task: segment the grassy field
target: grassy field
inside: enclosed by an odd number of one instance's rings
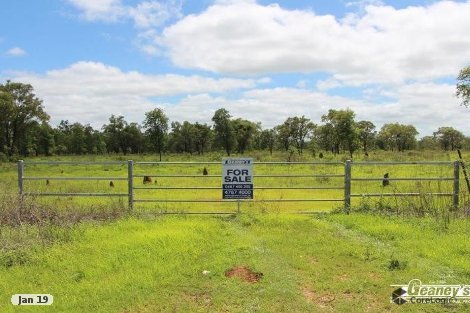
[[[150,165],[136,164],[134,168],[134,175],[152,175],[152,183],[144,186],[141,176],[134,178],[134,187],[149,187],[157,189],[139,189],[134,191],[136,200],[155,199],[161,201],[157,203],[137,203],[135,208],[143,212],[236,212],[238,208],[236,203],[175,203],[166,201],[183,200],[221,200],[221,166],[217,164],[207,164],[185,165],[180,164],[158,165]],[[322,199],[332,199],[337,201],[319,202],[280,202],[242,203],[241,208],[245,212],[276,213],[315,211],[328,211],[343,206],[344,164],[284,165],[260,165],[255,166],[254,175],[335,175],[339,177],[255,177],[255,187],[285,187],[289,188],[304,187],[320,187],[339,188],[335,190],[313,190],[309,189],[291,190],[278,189],[274,190],[259,189],[255,190],[255,200]],[[31,165],[28,161],[52,160],[49,158],[26,159],[25,176],[40,177],[56,177],[60,178],[85,176],[100,177],[109,177],[109,180],[75,181],[51,180],[48,185],[45,180],[25,180],[24,187],[26,192],[70,192],[127,193],[127,181],[111,179],[114,177],[127,178],[127,158],[136,161],[155,161],[155,156],[132,156],[96,157],[94,156],[53,158],[62,161],[122,161],[121,165]],[[417,177],[434,177],[453,178],[453,165],[352,165],[352,178],[381,178],[385,173],[389,173],[390,178]],[[352,181],[352,194],[376,193],[429,192],[452,193],[453,181],[394,181],[384,189],[381,181]],[[113,206],[125,204],[128,197],[100,198],[79,198],[50,197],[37,200],[57,207],[66,206]],[[412,152],[394,155],[386,152],[377,153],[373,152],[366,161],[381,161],[388,160],[405,161],[436,160],[449,162],[455,160],[449,153],[440,153]],[[382,207],[390,206],[399,207],[404,210],[415,208],[416,199],[377,198],[357,197],[352,199],[352,206],[376,206],[377,200]],[[290,157],[286,154],[277,153],[273,156],[257,152],[252,155],[256,161],[285,161],[289,159],[296,161],[342,162],[347,158],[340,156],[326,155],[324,159],[314,158],[309,155]],[[16,171],[14,163],[2,166],[2,177],[0,184],[4,186],[3,190],[16,191]],[[205,156],[166,156],[165,161],[179,161],[220,162],[223,155],[213,153]],[[453,202],[450,196],[432,200],[432,206],[449,206]],[[169,187],[213,187],[213,190],[201,189],[202,190],[164,189]],[[196,177],[164,177],[171,175],[193,175]],[[203,168],[208,170],[209,176],[202,176]],[[465,190],[462,178],[461,191]],[[365,161],[358,157],[355,161]],[[110,187],[111,180],[115,187]],[[423,201],[429,199],[417,199]]]
[[[455,221],[446,233],[436,232],[435,228],[425,220],[407,222],[395,218],[387,219],[366,215],[345,216],[341,215],[309,217],[304,216],[271,214],[267,215],[245,215],[225,217],[195,217],[169,216],[152,220],[138,220],[131,218],[101,225],[83,224],[72,231],[67,241],[43,248],[36,248],[24,254],[23,264],[0,268],[0,308],[2,312],[14,312],[9,300],[12,293],[49,293],[55,296],[54,305],[42,311],[69,312],[319,312],[383,312],[387,311],[420,312],[463,312],[470,307],[459,306],[407,305],[401,307],[390,303],[391,284],[405,284],[414,277],[429,283],[465,283],[470,279],[468,235],[468,221]],[[224,272],[235,266],[246,266],[264,275],[258,283],[251,283],[225,277]],[[393,260],[398,260],[401,265],[396,268],[391,267]],[[37,308],[22,308],[22,311],[37,311]]]
[[[470,312],[469,305],[397,305],[389,303],[393,284],[406,284],[415,277],[428,284],[470,284],[470,220],[462,216],[432,214],[434,209],[449,210],[451,198],[405,200],[401,203],[388,199],[356,199],[352,213],[318,213],[311,215],[283,214],[296,211],[329,212],[342,203],[320,203],[242,204],[241,214],[219,216],[157,215],[150,212],[193,210],[198,211],[216,210],[237,211],[233,204],[223,207],[197,203],[191,206],[161,205],[138,205],[132,215],[127,215],[126,198],[118,199],[61,198],[27,199],[21,211],[17,209],[16,197],[10,196],[16,189],[16,169],[14,164],[2,164],[0,184],[4,193],[0,208],[0,312],[313,312]],[[25,166],[25,176],[126,176],[126,166],[88,166]],[[452,167],[419,167],[406,165],[393,167],[353,167],[353,177],[379,177],[388,171],[392,177],[446,177],[452,174]],[[65,183],[61,181],[29,181],[25,187],[29,191],[126,192],[126,182],[115,181],[112,189],[107,181]],[[353,185],[353,193],[430,190],[442,192],[451,190],[453,182],[417,184],[408,182],[392,183],[389,189],[384,191],[379,182]],[[17,293],[49,293],[55,297],[52,307],[15,307],[10,304],[10,296]],[[186,193],[162,190],[153,190],[137,197],[155,197],[163,199],[202,199],[220,197],[220,191],[193,191]],[[270,173],[342,173],[342,166],[331,169],[320,166],[279,167],[272,169],[256,169],[255,174]],[[277,191],[254,196],[270,198],[342,197],[342,190],[330,195],[323,191],[291,193]],[[254,181],[267,186],[308,186],[317,185],[336,186],[334,179],[324,181],[302,179],[298,181]],[[245,267],[263,275],[256,284],[225,275],[227,271],[236,267]],[[202,167],[184,167],[160,168],[136,168],[136,173],[201,173]],[[404,160],[452,160],[451,155],[414,153],[394,158]],[[180,181],[157,179],[156,186],[195,186],[195,181],[184,178]],[[103,161],[124,160],[130,157],[68,157],[61,160]],[[220,186],[220,178],[201,179],[196,186]],[[178,160],[216,160],[221,155],[210,155],[203,158],[178,156]],[[254,156],[260,161],[283,160],[284,155],[267,156],[263,154]],[[370,156],[376,160],[390,160],[392,156],[384,153]],[[220,174],[219,166],[209,165],[209,174]],[[152,156],[131,156],[135,160],[152,160]],[[425,206],[424,217],[416,213],[416,208]],[[341,161],[341,157],[326,156],[327,161]],[[402,209],[395,215],[396,205]]]

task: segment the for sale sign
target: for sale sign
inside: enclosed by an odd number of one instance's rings
[[[222,185],[223,199],[253,199],[253,158],[224,158],[222,161]]]

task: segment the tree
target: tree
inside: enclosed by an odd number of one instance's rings
[[[106,152],[106,144],[103,137],[102,133],[97,130],[94,129],[88,124],[84,126],[85,143],[86,149],[88,154],[101,154]]]
[[[11,130],[10,126],[12,121],[15,109],[14,105],[14,101],[12,95],[8,92],[0,88],[0,152],[11,156],[12,143],[11,142]]]
[[[238,153],[243,154],[250,145],[252,141],[255,134],[259,131],[260,125],[245,119],[238,118],[232,121],[233,128],[235,133]]]
[[[60,155],[67,154],[68,152],[69,141],[70,127],[68,120],[61,120],[60,124],[54,129],[54,137],[56,153]]]
[[[172,123],[171,121],[171,130],[168,136],[167,147],[170,151],[178,153],[182,153],[183,151],[183,140],[181,130],[182,125],[181,123],[177,121],[173,121]]]
[[[298,153],[302,154],[305,146],[306,138],[311,135],[314,130],[316,125],[310,121],[310,119],[305,118],[305,116],[300,117],[296,117],[290,118],[289,117],[290,121],[288,124],[290,124],[290,129],[292,141],[295,143]]]
[[[231,117],[229,113],[226,109],[222,108],[216,111],[212,119],[214,123],[215,139],[217,144],[224,149],[229,157],[237,143],[236,136],[232,121],[231,122]]]
[[[269,149],[271,156],[276,142],[276,130],[274,129],[266,129],[261,132],[260,137],[260,144],[259,148],[262,149]]]
[[[109,145],[109,151],[112,152],[119,152],[120,149],[118,145],[115,151],[111,150],[113,135],[116,135],[116,129],[115,124],[119,120],[124,123],[123,119],[118,119],[113,116],[110,118],[111,124],[103,126],[106,132],[102,133],[94,129],[89,124],[83,125],[77,122],[72,124],[70,124],[68,120],[62,120],[58,126],[58,127],[53,130],[55,145],[55,153],[60,154],[89,154],[106,153],[106,148],[105,135]]]
[[[0,117],[0,133],[2,137],[1,141],[0,152],[10,155],[18,153],[22,155],[27,155],[29,149],[28,145],[32,141],[26,136],[32,129],[40,124],[49,120],[49,115],[45,112],[40,99],[36,97],[32,86],[28,84],[18,83],[8,81],[3,85],[0,84],[0,111],[2,115]]]
[[[144,136],[142,132],[141,127],[138,123],[133,122],[128,124],[124,127],[123,136],[125,144],[125,148],[126,152],[133,153],[139,153],[143,151],[144,145]]]
[[[52,128],[48,123],[44,122],[40,125],[40,126],[37,133],[36,132],[37,140],[37,154],[49,156],[52,155],[55,151],[54,131]]]
[[[188,121],[184,121],[181,128],[181,133],[183,141],[183,149],[185,153],[189,153],[192,154],[194,150],[195,146],[194,142],[195,140],[195,132],[194,125]]]
[[[450,150],[454,151],[453,150],[461,148],[465,137],[461,132],[451,127],[440,127],[437,131],[433,133],[434,136],[440,144],[442,148],[446,151],[450,149]]]
[[[87,152],[85,132],[85,129],[83,125],[77,122],[71,125],[70,130],[71,130],[69,146],[69,153],[78,154],[76,155],[86,154]]]
[[[183,152],[192,154],[195,149],[195,139],[196,133],[195,126],[191,123],[185,120],[182,125],[180,122],[171,122],[171,131],[169,135],[168,146],[172,151],[179,153]]]
[[[320,148],[325,150],[330,151],[335,154],[339,153],[339,144],[334,131],[333,125],[330,123],[326,123],[325,125],[321,125],[316,127],[313,133],[314,140]]]
[[[305,147],[307,138],[312,135],[316,125],[310,121],[310,119],[303,117],[288,117],[282,124],[275,127],[274,130],[277,135],[276,137],[281,147],[286,151],[288,151],[291,145],[295,146],[299,154],[302,154]]]
[[[372,145],[376,134],[375,129],[375,125],[370,121],[361,121],[357,123],[357,127],[359,131],[359,138],[362,144],[363,149],[365,154],[368,152],[368,148]]]
[[[168,130],[168,119],[165,115],[162,109],[158,108],[145,113],[145,117],[144,124],[145,132],[149,139],[151,145],[160,156],[160,162],[162,159],[162,153],[164,148]]]
[[[470,104],[470,66],[467,66],[461,70],[457,78],[456,96],[462,99],[462,105],[467,106]]]
[[[424,136],[417,142],[418,149],[423,150],[438,150],[440,147],[440,145],[436,137],[434,136]]]
[[[348,151],[352,159],[353,152],[357,149],[357,147],[359,136],[359,132],[356,124],[354,120],[356,114],[351,110],[336,110],[330,109],[328,114],[322,116],[322,121],[326,123],[330,128],[333,132],[331,135],[331,137],[334,142],[335,152],[339,152],[339,147],[342,145]]]
[[[194,125],[194,134],[195,136],[194,141],[196,149],[196,150],[199,154],[204,154],[204,151],[208,146],[212,136],[212,132],[211,127],[206,124],[200,124],[196,122]]]
[[[127,144],[125,136],[125,129],[127,126],[127,122],[125,121],[123,116],[118,116],[112,115],[109,119],[109,124],[105,124],[102,128],[108,152],[121,153],[127,154]]]
[[[405,125],[397,123],[391,123],[383,125],[377,137],[379,147],[383,149],[390,150],[394,151],[395,149],[401,152],[406,150],[413,149],[416,145],[416,137],[419,133],[413,125]]]
[[[275,127],[274,130],[277,134],[277,139],[279,143],[280,147],[286,151],[288,151],[292,141],[291,130],[291,126],[290,124],[291,120],[287,119],[284,123]]]

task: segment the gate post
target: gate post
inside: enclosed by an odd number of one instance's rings
[[[133,160],[128,160],[128,209],[130,213],[133,209],[133,167],[134,163]]]
[[[23,186],[24,168],[24,162],[23,160],[19,160],[17,163],[18,175],[18,189],[19,195],[22,199],[23,193]]]
[[[23,185],[24,181],[23,176],[24,178],[24,161],[22,160],[18,160],[17,164],[18,174],[18,187],[19,203],[19,207],[21,211],[23,207],[24,193],[24,187]]]
[[[458,211],[459,203],[460,182],[459,178],[460,166],[459,161],[454,161],[454,175],[453,194],[453,207],[454,211]]]
[[[344,209],[347,214],[348,214],[350,213],[351,201],[351,160],[346,160],[345,166],[344,179]]]

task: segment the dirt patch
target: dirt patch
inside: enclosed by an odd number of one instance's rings
[[[306,287],[303,287],[302,290],[302,292],[304,296],[307,300],[309,302],[314,302],[316,297],[315,293]]]
[[[338,274],[335,278],[335,279],[340,281],[342,282],[346,282],[344,281],[350,280],[350,276],[348,274],[344,273],[339,275]]]
[[[309,262],[313,264],[318,264],[319,262],[320,261],[316,258],[312,256],[311,256],[309,257],[308,258]]]
[[[320,296],[310,289],[307,287],[305,285],[302,289],[302,293],[309,303],[313,303],[319,307],[323,309],[330,308],[331,302],[335,301],[335,296],[331,294],[327,293],[320,295]]]
[[[375,281],[377,281],[377,282],[382,280],[382,275],[379,275],[381,274],[375,272],[371,272],[371,274],[370,272],[368,276],[370,276],[368,277]]]
[[[233,268],[226,271],[225,274],[226,277],[231,278],[235,277],[241,279],[241,280],[246,282],[255,283],[259,281],[263,276],[263,273],[253,271],[247,267],[243,266],[238,266]]]
[[[189,293],[184,295],[183,298],[193,303],[204,306],[207,306],[211,304],[212,300],[211,296],[209,294],[201,292],[202,293],[196,293]]]
[[[350,300],[354,299],[357,297],[349,290],[345,290],[347,291],[343,292],[342,297],[343,298]]]
[[[317,303],[320,307],[324,308],[328,306],[329,304],[335,300],[335,296],[331,294],[324,294],[318,298]]]
[[[324,304],[329,303],[335,300],[335,296],[330,294],[326,294],[322,295],[319,299],[319,302]]]

